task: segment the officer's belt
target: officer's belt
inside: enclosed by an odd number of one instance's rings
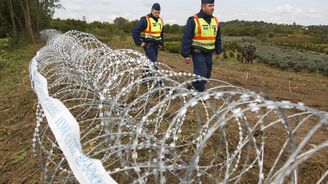
[[[191,52],[197,54],[204,53],[211,53],[215,50],[209,50],[204,48],[192,47],[191,51],[193,51]]]
[[[161,43],[153,42],[145,42],[147,46],[148,45],[159,45]]]

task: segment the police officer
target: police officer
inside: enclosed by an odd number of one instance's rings
[[[150,60],[156,64],[158,62],[157,58],[158,54],[158,48],[162,48],[164,44],[163,35],[163,28],[164,24],[163,19],[159,17],[161,8],[159,3],[154,3],[151,10],[151,13],[141,18],[140,20],[132,30],[132,34],[134,41],[137,46],[139,46],[143,47],[146,55],[149,59]]]
[[[186,25],[182,42],[182,49],[181,53],[184,58],[184,60],[188,65],[192,59],[193,65],[194,74],[207,78],[211,78],[212,62],[212,57],[215,52],[217,58],[222,51],[221,40],[221,33],[218,19],[213,16],[214,6],[214,0],[201,0],[201,8],[200,12],[193,16],[189,17]],[[188,90],[193,88],[202,93],[205,89],[205,85],[206,81],[202,80],[200,81],[192,82],[192,86],[187,86]]]
[[[248,42],[247,42],[243,45],[242,50],[242,58],[241,62],[244,63],[249,63],[253,64],[253,57],[255,50],[256,52],[256,48],[252,43]]]

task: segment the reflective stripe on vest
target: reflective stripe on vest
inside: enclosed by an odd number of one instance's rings
[[[192,45],[204,48],[208,50],[214,50],[215,48],[215,44],[217,32],[219,24],[219,22],[217,18],[215,17],[212,18],[210,24],[209,24],[202,18],[200,18],[196,15],[194,15],[195,27],[193,40],[192,38]]]
[[[157,41],[161,41],[161,34],[163,27],[163,22],[162,18],[159,18],[159,21],[156,22],[152,17],[146,16],[145,16],[145,17],[147,21],[147,25],[146,29],[142,32],[142,37],[144,38],[153,39]]]

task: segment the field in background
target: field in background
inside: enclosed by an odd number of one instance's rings
[[[0,183],[37,183],[42,181],[41,171],[37,163],[32,156],[32,139],[35,123],[35,113],[36,97],[31,88],[28,71],[28,66],[30,61],[37,51],[42,45],[38,44],[34,46],[29,45],[23,48],[16,50],[8,50],[8,48],[0,48],[0,121]],[[259,62],[259,59],[254,65],[246,64],[241,64],[236,57],[222,58],[214,61],[213,73],[212,77],[218,79],[226,81],[232,84],[259,92],[264,92],[276,100],[289,100],[295,102],[303,101],[306,105],[323,110],[328,111],[328,77],[317,72],[312,72],[305,71],[295,72],[291,69],[281,70]],[[170,49],[170,41],[179,46],[179,36],[175,35],[169,35],[166,51],[160,51],[159,61],[167,64],[177,71],[183,71],[192,72],[192,65],[183,63],[183,59],[179,54],[173,53]],[[130,48],[138,50],[142,52],[141,48],[134,45],[131,38],[128,35],[124,41],[117,39],[105,40],[110,47],[114,49],[123,48]],[[324,160],[317,161],[327,164],[328,160]]]
[[[224,50],[223,55],[224,59],[229,59],[240,61],[244,44],[247,42],[251,43],[256,46],[256,51],[254,54],[254,58],[257,59],[257,62],[267,64],[268,66],[278,68],[282,70],[292,70],[297,72],[302,71],[306,71],[314,73],[320,73],[324,75],[328,76],[328,44],[323,44],[319,47],[315,49],[315,47],[310,45],[316,45],[309,42],[306,44],[301,45],[296,43],[292,44],[287,44],[293,41],[286,39],[288,40],[285,42],[276,41],[282,39],[281,37],[269,40],[263,41],[254,37],[223,37],[222,42]],[[181,35],[168,34],[168,38],[165,43],[165,50],[166,50],[172,53],[180,53],[181,49]]]
[[[328,112],[328,98],[324,98],[328,95],[328,76],[324,75],[319,72],[310,72],[305,69],[296,72],[291,68],[287,68],[283,70],[276,67],[272,67],[269,65],[262,62],[257,57],[254,64],[241,64],[235,54],[235,57],[230,57],[224,58],[221,56],[219,60],[214,60],[214,65],[212,77],[218,79],[226,81],[232,84],[256,91],[257,92],[264,92],[277,99],[277,100],[282,99],[290,100],[294,102],[303,101],[307,105],[319,108]],[[192,72],[192,65],[185,64],[181,55],[177,53],[172,53],[166,48],[159,53],[159,61],[167,64],[171,67],[178,71],[183,71]],[[127,38],[125,41],[108,43],[110,47],[115,49],[122,48],[132,48],[144,52],[141,48],[134,45],[131,38]],[[224,38],[232,40],[241,39],[243,38]],[[323,57],[328,57],[328,55],[323,55]],[[325,64],[328,64],[327,59]]]

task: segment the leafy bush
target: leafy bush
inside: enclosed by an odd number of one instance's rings
[[[293,68],[294,71],[298,72],[302,70],[302,68],[301,64],[298,63],[294,65]]]
[[[228,59],[228,56],[226,52],[224,50],[223,55],[224,60],[225,59]]]
[[[0,41],[0,49],[7,49],[9,46],[9,39],[7,38],[1,38]]]
[[[241,54],[239,53],[238,52],[237,56],[236,56],[238,61],[242,60],[241,59]]]
[[[230,58],[234,58],[235,56],[234,52],[229,52],[229,56]]]
[[[322,68],[324,68],[328,65],[327,60],[328,60],[328,56],[324,54],[320,54],[311,52],[298,51],[294,49],[286,48],[282,48],[274,46],[270,46],[257,44],[257,50],[254,55],[262,62],[278,68],[283,69],[291,68],[296,71],[306,70],[310,72],[315,72],[319,71],[321,73],[325,73],[326,70]]]
[[[7,52],[5,50],[1,50],[0,48],[0,69],[4,68],[5,63],[7,59]]]
[[[180,53],[181,51],[181,43],[179,42],[165,42],[165,46],[164,49],[167,50],[172,53]]]
[[[289,66],[286,62],[283,62],[279,63],[279,68],[283,70],[287,70],[289,67]]]
[[[326,67],[322,73],[327,76],[328,76],[328,66],[327,69]]]
[[[236,50],[240,52],[241,51],[241,47],[239,46],[237,42],[233,41],[231,42],[227,41],[229,42],[223,42],[223,47],[226,51],[230,50],[231,51],[236,51]]]
[[[111,24],[102,24],[102,28],[92,27],[87,30],[87,32],[91,32],[90,33],[95,35],[99,40],[105,43],[111,40],[115,39],[119,39],[124,40],[126,39],[126,35],[123,30],[118,28],[118,27]]]
[[[30,42],[28,37],[26,33],[20,33],[17,38],[15,38],[9,37],[8,40],[8,48],[18,48],[28,45],[29,43]]]
[[[297,63],[297,61],[291,60],[287,60],[287,63],[289,67],[293,68]]]
[[[180,42],[182,39],[182,34],[165,34],[165,42]]]
[[[318,71],[317,66],[315,64],[311,63],[310,62],[307,66],[306,64],[306,69],[311,72],[315,72]]]
[[[283,42],[278,41],[274,42],[275,45],[282,46],[290,48],[299,50],[300,51],[312,51],[320,53],[327,53],[328,45],[326,44],[322,44],[304,43],[295,43],[292,41],[285,41]]]

